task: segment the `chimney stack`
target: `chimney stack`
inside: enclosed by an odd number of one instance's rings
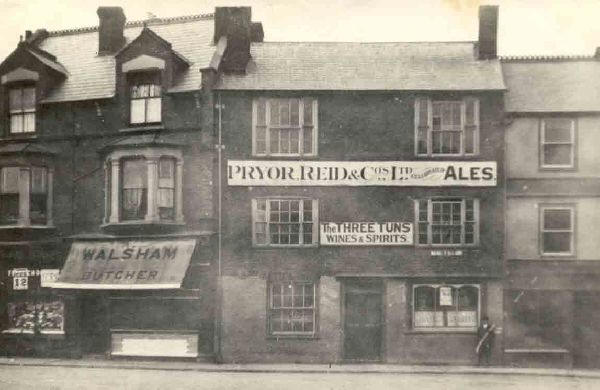
[[[251,7],[216,7],[214,18],[214,43],[217,44],[222,37],[227,37],[227,45],[221,63],[221,69],[227,72],[232,72],[243,73],[250,58],[250,45],[252,34],[251,11]]]
[[[478,58],[481,60],[497,58],[497,47],[498,13],[498,6],[493,5],[479,6],[479,40],[478,51],[479,53]]]
[[[97,14],[99,18],[99,39],[98,54],[101,55],[114,53],[124,46],[125,40],[123,33],[126,19],[122,7],[98,7]]]

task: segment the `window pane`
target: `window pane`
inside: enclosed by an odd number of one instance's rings
[[[571,253],[571,233],[566,233],[547,232],[543,234],[543,252],[548,253]]]
[[[146,188],[147,184],[147,167],[145,159],[133,159],[131,160],[124,160],[122,164],[123,174],[123,188]]]
[[[173,159],[167,158],[161,158],[159,161],[159,178],[174,178],[174,169],[175,163]]]
[[[468,126],[472,126],[476,124],[475,121],[475,101],[471,99],[466,100],[465,115],[466,125]]]
[[[24,111],[25,110],[35,110],[35,88],[32,87],[28,87],[23,89],[23,100],[22,102]]]
[[[299,126],[299,100],[297,99],[291,99],[290,106],[290,125],[293,126]]]
[[[34,132],[35,130],[35,113],[25,113],[23,116],[24,123],[23,124],[23,132]]]
[[[466,127],[465,130],[464,134],[465,140],[465,153],[469,154],[474,153],[475,132],[475,128],[471,127]]]
[[[258,126],[257,125],[255,134],[256,138],[255,141],[256,153],[258,154],[262,154],[266,153],[266,127],[264,126]]]
[[[427,154],[427,128],[423,127],[420,126],[417,131],[417,153],[420,154]]]
[[[544,147],[544,165],[572,165],[572,144],[545,144]]]
[[[0,187],[1,193],[12,193],[19,194],[19,189],[18,185],[19,181],[20,167],[6,167],[2,169],[2,182]]]
[[[426,99],[419,99],[419,111],[418,115],[419,121],[419,126],[422,127],[427,127],[428,125],[428,100]]]
[[[257,118],[256,116],[257,121],[257,125],[266,125],[266,110],[265,99],[258,99],[257,102]]]
[[[174,191],[173,189],[163,188],[159,188],[158,191],[157,203],[159,207],[164,208],[172,208],[174,205]]]
[[[146,121],[150,123],[155,122],[160,122],[161,120],[161,98],[150,98],[148,99],[147,100],[147,119]]]
[[[279,140],[279,134],[280,134],[278,129],[270,129],[270,152],[273,153],[280,153]]]
[[[294,129],[290,129],[290,153],[294,154],[298,154],[299,152],[299,130]]]
[[[30,195],[30,218],[32,223],[37,224],[45,224],[46,222],[47,197],[46,193],[36,194],[35,193]]]
[[[544,229],[548,229],[571,230],[571,209],[545,209],[544,212]]]
[[[572,128],[572,119],[567,119],[555,118],[553,119],[546,119],[544,122],[544,142],[572,142],[572,136],[571,132]]]
[[[141,123],[145,122],[145,99],[138,99],[136,100],[131,100],[130,109],[130,121],[132,124]]]
[[[304,125],[313,125],[313,99],[311,98],[305,98],[304,101]]]
[[[46,168],[40,167],[32,167],[31,172],[32,177],[31,182],[31,187],[32,193],[46,193]]]
[[[280,123],[280,108],[279,101],[277,100],[269,100],[270,110],[270,125],[279,125]]]
[[[10,116],[11,128],[11,133],[22,133],[23,131],[23,124],[24,118],[23,114],[13,114]]]
[[[478,291],[479,291],[476,287],[470,286],[462,286],[458,291],[458,310],[461,311],[472,310],[476,310],[478,306]]]
[[[10,89],[9,94],[9,108],[11,111],[18,110],[20,110],[19,111],[23,109],[22,100],[22,90],[18,88],[14,89]]]
[[[290,100],[286,99],[280,101],[280,125],[289,125],[290,123]]]
[[[422,310],[434,310],[435,293],[435,289],[431,287],[427,286],[421,286],[416,288],[415,289],[415,310],[421,311]]]
[[[303,140],[303,153],[306,154],[312,154],[313,152],[313,128],[311,127],[306,127],[305,125],[304,129]]]

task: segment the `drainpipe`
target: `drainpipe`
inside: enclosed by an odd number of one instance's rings
[[[217,284],[218,320],[217,333],[218,331],[217,356],[217,361],[222,363],[222,339],[223,317],[223,298],[222,275],[222,152],[223,148],[222,141],[222,111],[223,107],[221,99],[221,95],[220,92],[217,96],[217,103],[216,107],[218,111],[218,117],[217,121],[218,131],[217,158],[218,156],[218,196],[218,224],[217,228],[218,246],[217,260],[218,266]]]

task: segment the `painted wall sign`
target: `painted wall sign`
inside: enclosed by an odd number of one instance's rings
[[[244,160],[228,160],[228,184],[232,186],[495,186],[497,182],[497,165],[495,161],[266,161]]]
[[[440,287],[439,290],[439,298],[440,306],[452,306],[452,291],[451,287]]]
[[[183,240],[135,241],[89,242],[74,242],[57,281],[50,285],[54,288],[99,289],[147,289],[176,288],[180,287],[188,267],[195,245],[195,240],[191,239]]]
[[[325,222],[320,224],[320,244],[326,246],[386,246],[409,245],[413,245],[413,224],[408,222]]]

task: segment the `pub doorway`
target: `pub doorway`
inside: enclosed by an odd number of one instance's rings
[[[382,352],[383,322],[383,285],[381,280],[359,280],[347,280],[344,286],[344,359],[348,361],[361,362],[372,362],[381,360]]]

